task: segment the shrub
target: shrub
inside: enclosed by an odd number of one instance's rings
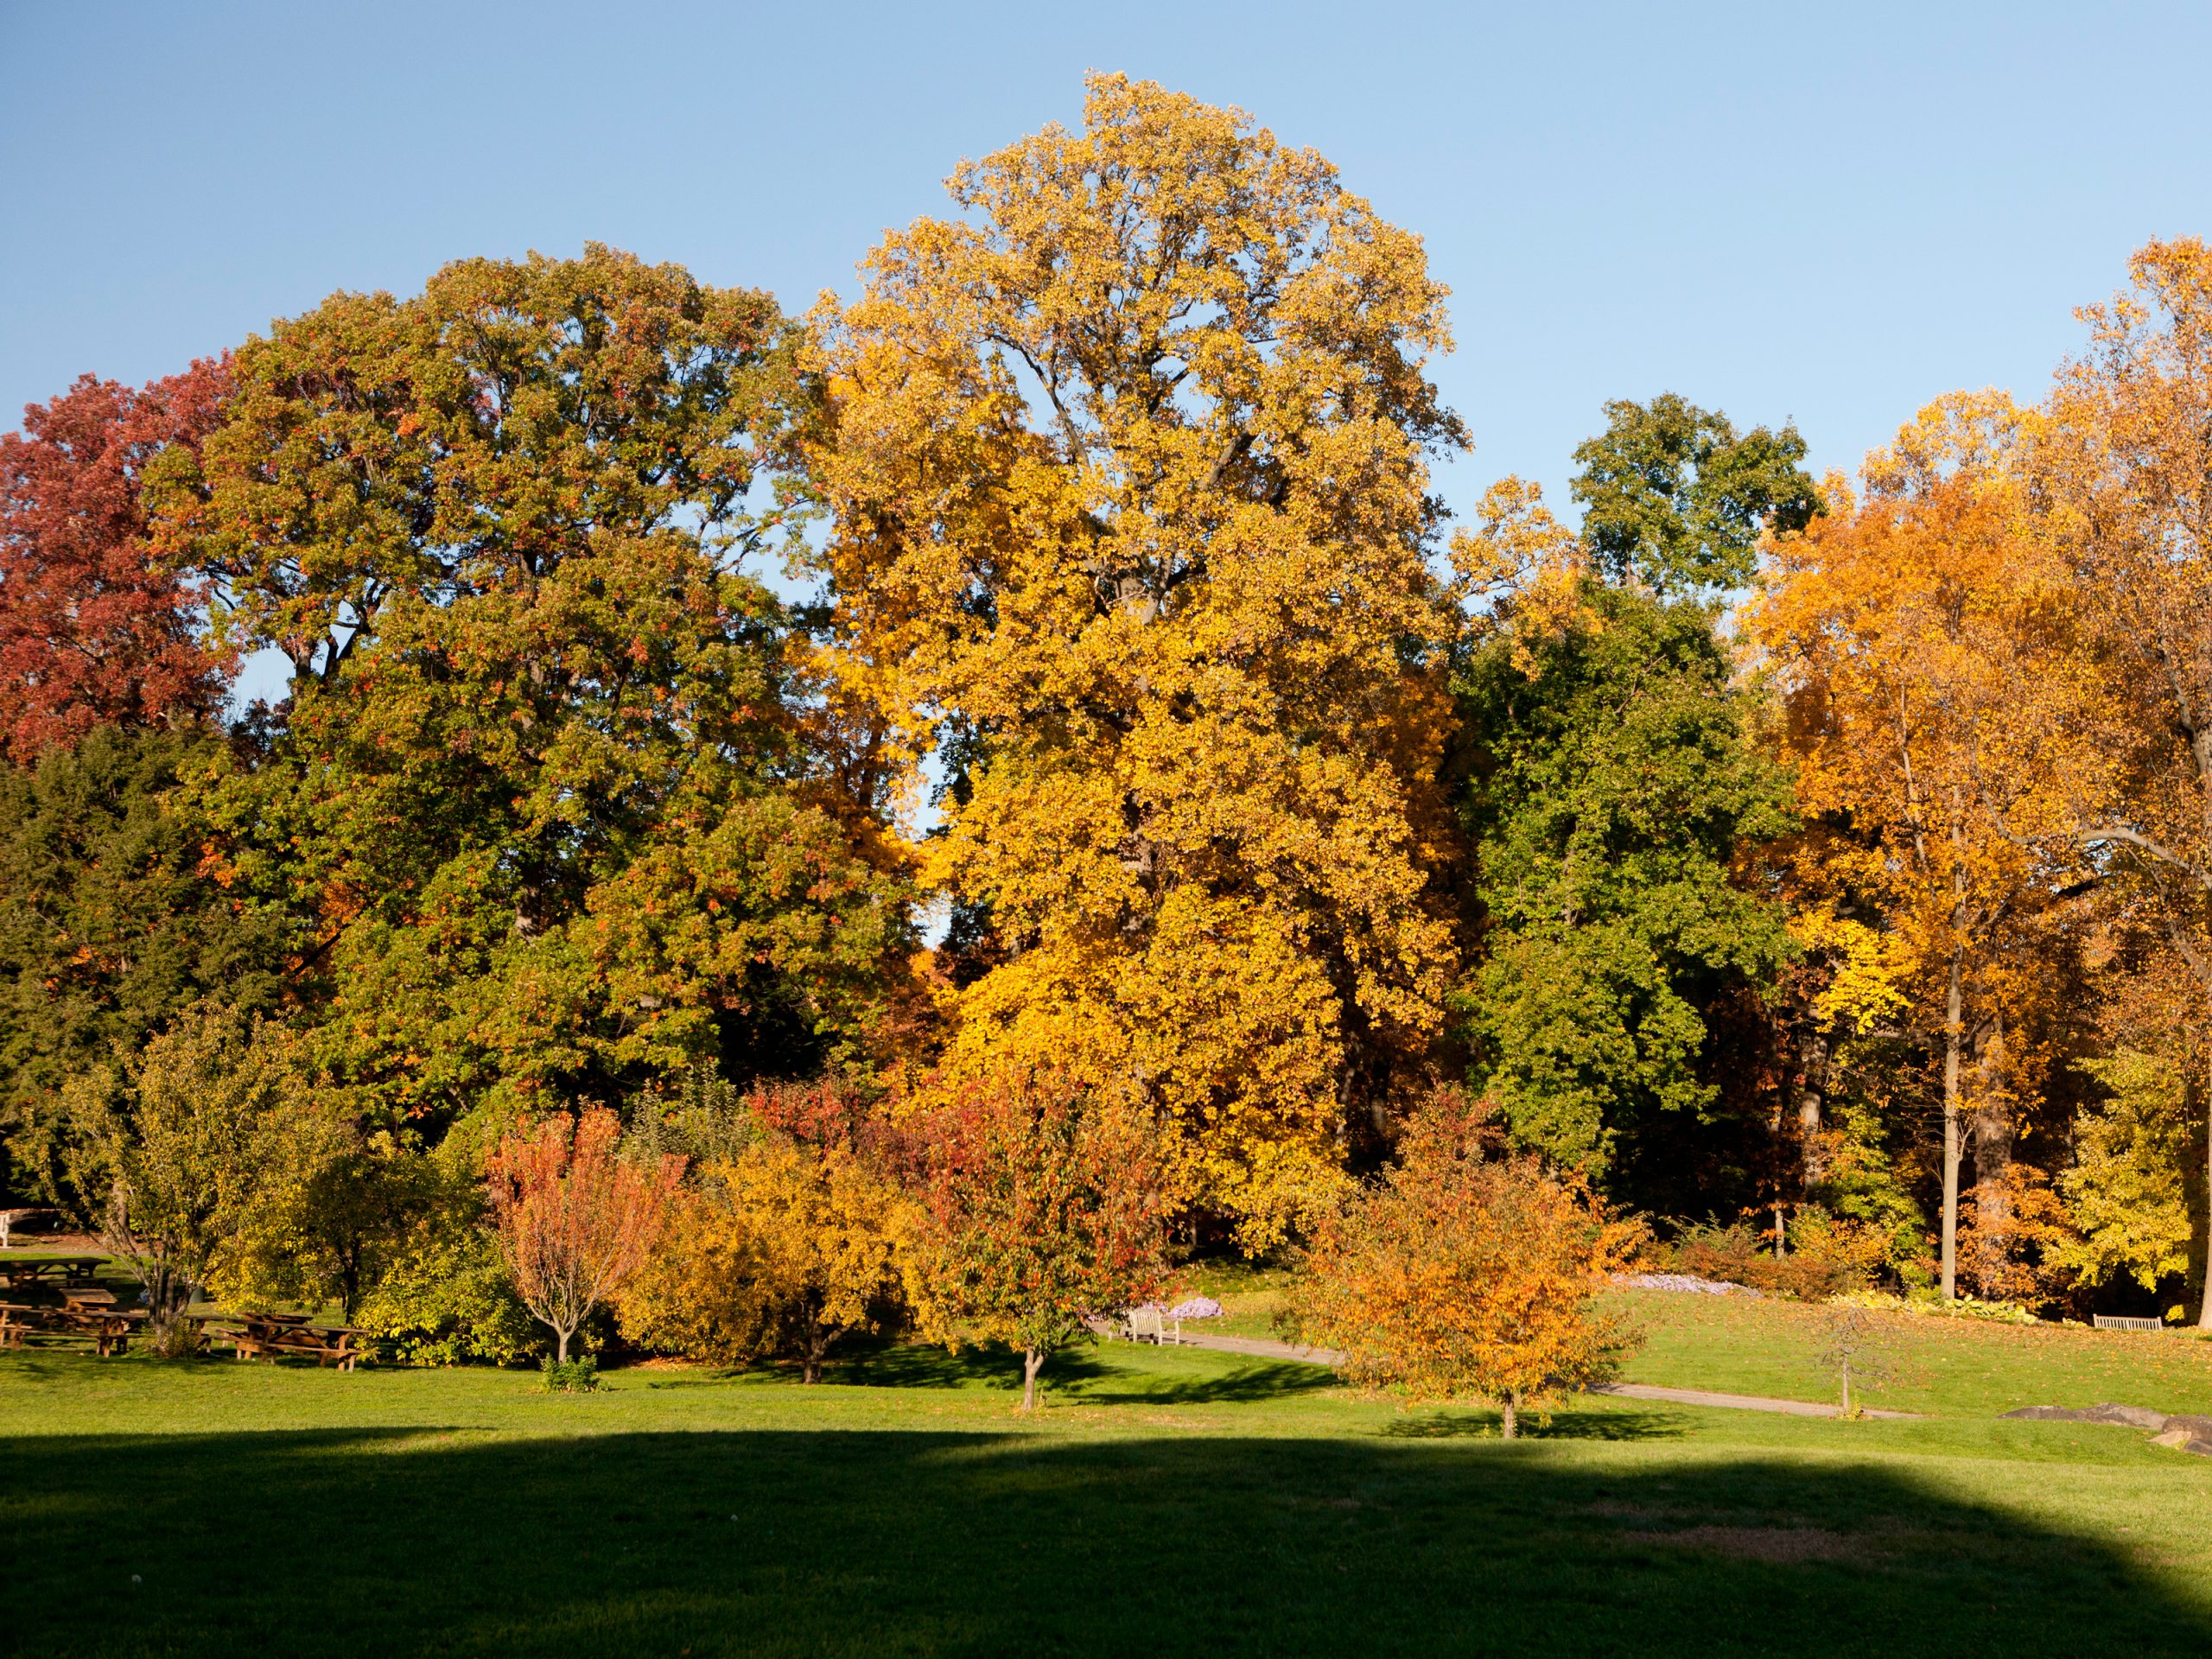
[[[559,1360],[549,1356],[542,1361],[543,1386],[549,1392],[582,1393],[598,1391],[601,1387],[596,1357],[586,1356],[572,1360]]]
[[[1748,1223],[1712,1224],[1686,1225],[1661,1257],[1669,1270],[1744,1285],[1767,1293],[1815,1301],[1865,1285],[1866,1274],[1854,1252],[1861,1248],[1856,1235],[1847,1230],[1808,1231],[1808,1249],[1777,1256]]]
[[[893,1323],[900,1313],[897,1236],[903,1198],[869,1148],[864,1124],[837,1111],[785,1111],[791,1096],[836,1091],[833,1084],[810,1090],[784,1090],[756,1101],[761,1116],[787,1127],[762,1127],[736,1155],[710,1163],[672,1205],[660,1240],[620,1301],[620,1328],[629,1339],[721,1363],[740,1364],[772,1357],[798,1360],[806,1383],[817,1382],[831,1347],[849,1334]]]

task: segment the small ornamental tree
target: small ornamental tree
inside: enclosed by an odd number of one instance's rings
[[[1617,1320],[1595,1312],[1592,1296],[1633,1254],[1642,1229],[1610,1218],[1580,1173],[1551,1173],[1535,1155],[1507,1156],[1490,1143],[1484,1116],[1453,1096],[1438,1096],[1410,1124],[1397,1166],[1319,1223],[1294,1304],[1304,1335],[1344,1352],[1343,1370],[1353,1381],[1430,1402],[1478,1397],[1501,1407],[1504,1437],[1514,1438],[1523,1406],[1605,1379],[1632,1337]]]
[[[621,1326],[632,1338],[721,1363],[740,1363],[767,1356],[796,1358],[807,1384],[817,1382],[830,1348],[853,1332],[876,1328],[896,1313],[900,1286],[896,1250],[903,1197],[888,1170],[878,1125],[866,1117],[860,1096],[834,1081],[755,1090],[744,1108],[754,1134],[747,1145],[703,1165],[700,1180],[674,1200],[662,1240],[621,1300]]]
[[[567,1363],[569,1342],[592,1309],[618,1289],[641,1262],[658,1228],[667,1200],[682,1176],[683,1159],[669,1154],[643,1168],[619,1158],[620,1120],[604,1107],[592,1107],[575,1120],[556,1115],[530,1133],[506,1135],[486,1161],[490,1201],[500,1248],[524,1304],[556,1338],[556,1363]]]
[[[1024,1355],[1024,1412],[1036,1408],[1039,1375],[1052,1352],[1090,1336],[1090,1322],[1158,1295],[1167,1280],[1166,1224],[1170,1199],[1155,1128],[1135,1109],[1097,1096],[1062,1072],[1009,1067],[963,1085],[923,1128],[925,1175],[913,1256],[923,1329],[953,1347],[971,1340],[1005,1341]]]

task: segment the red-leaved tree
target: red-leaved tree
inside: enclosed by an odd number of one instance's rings
[[[611,1110],[593,1106],[575,1120],[556,1115],[530,1132],[506,1135],[486,1160],[486,1178],[499,1242],[523,1303],[556,1334],[557,1363],[567,1363],[569,1343],[585,1319],[639,1267],[654,1241],[668,1199],[682,1177],[685,1160],[670,1154],[642,1166],[619,1157],[620,1121]]]
[[[227,359],[197,360],[188,371],[136,390],[87,375],[48,404],[26,407],[22,432],[0,435],[0,747],[20,763],[55,745],[72,745],[94,726],[156,723],[175,714],[206,715],[219,703],[229,660],[196,636],[193,615],[198,599],[189,583],[154,560],[141,495],[146,469],[169,445],[195,445],[218,422],[231,379]]]
[[[1136,1110],[1094,1095],[1062,1073],[1011,1067],[957,1088],[950,1102],[920,1126],[923,1202],[911,1262],[924,1332],[954,1344],[970,1340],[1001,1340],[1024,1353],[1024,1411],[1035,1408],[1039,1373],[1053,1351],[1090,1336],[1089,1323],[1159,1294],[1168,1277],[1166,1224],[1171,1202],[1154,1127]]]

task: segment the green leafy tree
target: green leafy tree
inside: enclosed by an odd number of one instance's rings
[[[1793,425],[1738,433],[1724,413],[1702,410],[1670,392],[1642,404],[1624,400],[1606,404],[1607,429],[1578,447],[1573,496],[1584,508],[1582,535],[1599,573],[1615,584],[1634,579],[1662,596],[1695,595],[1743,587],[1751,578],[1762,532],[1802,529],[1821,508],[1818,489],[1800,466],[1807,448]]]
[[[1516,1139],[1566,1162],[1602,1170],[1713,1103],[1717,1090],[1705,1069],[1710,1005],[1731,988],[1764,981],[1789,955],[1785,918],[1777,905],[1738,886],[1731,871],[1739,845],[1785,833],[1793,823],[1787,777],[1750,741],[1750,707],[1704,607],[1592,584],[1582,613],[1555,631],[1504,628],[1468,652],[1456,679],[1459,722],[1471,752],[1461,808],[1479,867],[1474,891],[1487,951],[1460,1002],[1476,1053],[1474,1080],[1495,1096]]]
[[[200,1004],[116,1070],[97,1067],[74,1077],[62,1092],[74,1187],[103,1197],[99,1223],[103,1247],[141,1281],[156,1332],[174,1325],[197,1291],[217,1280],[233,1264],[261,1213],[325,1156],[326,1138],[302,1081],[296,1052],[282,1030],[218,1006]]]
[[[51,750],[31,768],[0,770],[0,1122],[14,1166],[7,1185],[73,1206],[88,1220],[105,1198],[70,1186],[67,1126],[56,1105],[69,1078],[137,1049],[175,1015],[206,996],[249,1010],[273,1007],[283,986],[284,939],[281,918],[251,906],[227,885],[219,843],[186,802],[188,780],[226,755],[221,740],[200,728],[92,729],[73,750]]]
[[[413,299],[343,295],[240,348],[227,423],[156,483],[157,531],[172,556],[213,574],[221,628],[242,645],[276,646],[294,663],[291,697],[267,763],[232,772],[204,791],[207,810],[233,832],[240,886],[297,920],[305,987],[323,1010],[318,1059],[374,1122],[436,1127],[487,1103],[504,1122],[570,1095],[614,1099],[686,1063],[718,1057],[734,1075],[802,1070],[859,1040],[906,934],[898,888],[865,810],[842,796],[811,739],[819,689],[791,658],[784,608],[741,562],[779,532],[758,486],[799,392],[785,322],[766,295],[702,286],[683,271],[593,246],[581,260],[465,261],[445,268]]]

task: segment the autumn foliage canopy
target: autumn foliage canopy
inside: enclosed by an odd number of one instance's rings
[[[1858,1282],[2086,1314],[2126,1303],[2212,1314],[2212,251],[2194,237],[2147,244],[2040,402],[1974,391],[1936,399],[1852,475],[1810,476],[1807,437],[1649,389],[1595,409],[1560,507],[1516,477],[1454,508],[1440,481],[1471,440],[1430,376],[1453,330],[1421,238],[1255,118],[1123,75],[1091,76],[1081,113],[958,167],[946,210],[884,234],[850,292],[792,315],[772,296],[593,244],[574,257],[461,258],[408,295],[344,292],[143,389],[81,378],[0,442],[0,1198],[53,1200],[92,1223],[124,1167],[178,1217],[133,1259],[233,1263],[226,1283],[361,1306],[421,1357],[512,1358],[533,1340],[517,1294],[567,1351],[610,1300],[626,1341],[817,1376],[839,1344],[893,1327],[1020,1350],[1031,1400],[1050,1355],[1166,1287],[1176,1249],[1311,1249],[1307,1322],[1373,1383],[1511,1408],[1602,1375],[1620,1338],[1589,1303],[1643,1214],[1676,1263],[1803,1289]],[[226,1078],[283,1074],[315,1135],[240,1137],[203,1181],[164,1180],[146,1065],[213,1022],[263,1038],[208,1049]],[[284,1202],[199,1217],[184,1189],[264,1185]],[[250,656],[285,665],[281,694],[238,707],[235,672]]]

